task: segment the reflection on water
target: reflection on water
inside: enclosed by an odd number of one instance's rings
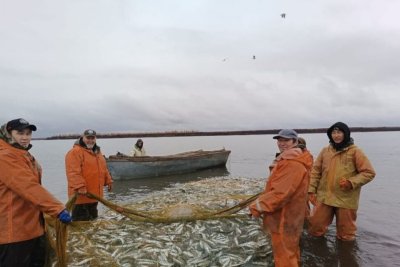
[[[356,267],[361,266],[361,262],[358,258],[359,250],[357,240],[353,241],[343,241],[339,240],[333,235],[328,233],[325,237],[313,237],[304,232],[301,239],[302,258],[303,266],[312,267],[332,267],[341,266]],[[334,233],[334,229],[330,229],[329,233]]]
[[[358,259],[358,254],[359,250],[358,247],[357,240],[351,241],[343,241],[337,240],[337,249],[339,257],[338,256],[339,260],[340,266],[344,266],[343,262],[347,264],[347,266],[352,266],[356,267],[360,266]]]

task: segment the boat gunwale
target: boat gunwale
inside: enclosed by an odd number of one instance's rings
[[[126,155],[120,156],[115,155],[111,155],[105,159],[108,162],[153,162],[162,161],[185,160],[189,160],[199,158],[203,158],[207,156],[220,155],[218,154],[230,156],[231,150],[221,149],[219,150],[211,150],[207,151],[203,150],[191,151],[170,155],[160,156],[150,156],[134,157]]]

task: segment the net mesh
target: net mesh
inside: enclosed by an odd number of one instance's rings
[[[245,264],[264,265],[273,260],[266,260],[271,254],[270,240],[263,232],[260,226],[260,222],[250,219],[243,209],[253,200],[262,189],[265,182],[263,179],[223,178],[212,178],[184,184],[179,184],[167,189],[152,193],[138,201],[121,205],[93,196],[110,209],[97,220],[88,222],[73,222],[68,227],[68,234],[66,229],[57,228],[57,223],[47,218],[49,239],[58,241],[52,243],[58,257],[53,257],[49,265],[58,266],[212,266],[228,266]]]

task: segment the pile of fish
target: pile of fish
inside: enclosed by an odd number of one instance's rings
[[[252,219],[247,216],[248,211],[244,210],[232,218],[213,220],[183,221],[168,224],[135,222],[112,211],[108,211],[101,215],[98,220],[76,227],[69,227],[67,247],[68,266],[200,266],[273,266],[271,243],[269,237],[261,230],[261,221]],[[170,216],[186,214],[190,214],[200,209],[217,211],[235,205],[245,198],[262,191],[265,183],[265,179],[254,179],[218,177],[182,184],[178,184],[160,191],[153,192],[144,197],[124,206],[144,211],[155,210],[162,212],[167,212]],[[56,265],[55,257],[52,264]]]

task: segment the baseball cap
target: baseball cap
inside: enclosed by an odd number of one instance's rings
[[[298,139],[298,135],[296,131],[292,129],[283,129],[279,131],[278,135],[274,136],[273,139],[283,138],[290,139]]]
[[[16,130],[22,130],[28,128],[32,130],[32,131],[36,131],[37,129],[38,128],[34,125],[29,123],[29,122],[22,118],[17,118],[19,119],[15,119],[8,122],[6,126],[7,131]]]
[[[96,131],[95,131],[91,129],[88,129],[84,131],[83,135],[86,136],[92,136],[96,137]]]

